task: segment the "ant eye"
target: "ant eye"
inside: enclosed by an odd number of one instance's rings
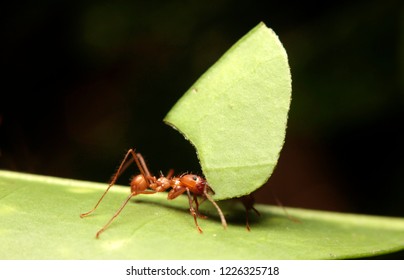
[[[195,181],[197,181],[197,176],[193,176],[192,179]]]

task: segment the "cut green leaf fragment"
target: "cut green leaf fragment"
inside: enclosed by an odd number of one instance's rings
[[[91,209],[106,188],[106,184],[102,184],[10,172],[0,171],[0,259],[176,259],[333,259],[369,257],[404,250],[404,219],[396,218],[345,214],[288,208],[289,214],[298,219],[299,223],[291,221],[280,208],[261,205],[255,206],[261,213],[261,217],[257,217],[254,213],[250,213],[251,225],[251,233],[245,229],[245,213],[243,207],[230,201],[220,203],[229,224],[225,231],[222,227],[216,209],[206,201],[201,206],[201,213],[207,215],[208,219],[200,219],[200,225],[204,231],[201,235],[196,230],[193,219],[188,210],[188,202],[185,195],[169,202],[164,193],[134,197],[112,225],[97,240],[94,235],[112,216],[129,193],[129,188],[117,186],[113,187],[95,212],[86,218],[80,219],[79,214]]]
[[[291,97],[291,76],[286,52],[276,34],[264,24],[260,23],[232,47],[190,88],[165,117],[164,121],[178,130],[195,146],[203,172],[208,182],[215,192],[215,199],[219,200],[243,196],[252,192],[263,185],[271,175],[275,167],[284,142],[287,120]]]

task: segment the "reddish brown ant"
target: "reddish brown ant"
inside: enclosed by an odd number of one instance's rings
[[[121,212],[132,197],[141,194],[152,194],[165,191],[172,188],[168,193],[168,199],[171,200],[186,192],[189,202],[189,210],[194,219],[197,230],[202,234],[202,230],[198,224],[197,217],[206,218],[206,216],[199,214],[199,203],[196,196],[202,196],[202,202],[207,199],[214,205],[217,210],[224,228],[226,228],[227,224],[224,216],[220,208],[213,199],[210,194],[214,194],[213,190],[210,187],[205,179],[199,176],[192,174],[184,174],[178,177],[173,177],[173,170],[170,170],[166,177],[162,175],[158,178],[151,175],[141,154],[137,153],[131,148],[126,154],[119,167],[112,179],[108,187],[96,204],[93,209],[80,215],[81,218],[85,217],[94,212],[111,187],[115,184],[116,180],[126,167],[126,162],[131,154],[139,169],[141,174],[137,175],[132,178],[130,183],[131,189],[131,193],[110,220],[97,232],[96,237],[99,238],[99,236],[113,221]]]

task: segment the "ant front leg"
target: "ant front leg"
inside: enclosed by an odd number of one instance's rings
[[[199,233],[203,233],[202,229],[201,228],[198,224],[197,217],[199,216],[198,207],[198,203],[196,203],[197,207],[196,211],[193,206],[193,202],[194,200],[188,188],[186,188],[187,194],[188,196],[190,209],[189,210],[191,214],[194,218],[195,224]]]
[[[198,215],[198,211],[193,207],[194,198],[193,198],[189,189],[185,187],[178,185],[176,186],[175,186],[169,191],[168,195],[168,199],[171,200],[176,198],[180,195],[186,191],[188,196],[189,201],[189,205],[190,209],[189,210],[191,214],[194,218],[195,224],[199,233],[202,233],[203,232],[199,225],[198,224],[197,219]]]
[[[207,216],[203,215],[199,212],[199,206],[202,202],[203,203],[206,198],[202,198],[204,199],[200,202],[199,203],[197,197],[194,193],[193,198],[193,202],[195,202],[196,213],[198,217],[203,219],[207,219]]]

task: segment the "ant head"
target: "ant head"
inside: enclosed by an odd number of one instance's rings
[[[207,187],[207,183],[205,179],[199,176],[192,174],[188,174],[180,177],[180,181],[183,186],[187,188],[193,193],[198,194],[202,194],[204,191],[206,185]]]

